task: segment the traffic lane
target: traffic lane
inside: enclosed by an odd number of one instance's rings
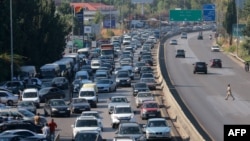
[[[247,112],[242,113],[249,105],[244,102],[238,103],[237,100],[231,106],[231,100],[225,103],[226,87],[227,83],[231,83],[233,90],[233,92],[237,99],[241,99],[244,97],[248,98],[250,97],[243,94],[247,94],[249,83],[249,76],[245,76],[243,70],[235,63],[225,55],[221,52],[212,54],[210,50],[211,42],[207,41],[197,40],[196,38],[196,34],[189,34],[191,41],[183,41],[179,38],[180,44],[179,46],[172,47],[167,44],[165,47],[166,58],[165,59],[166,63],[171,79],[174,83],[179,93],[191,111],[199,121],[206,129],[212,137],[216,140],[223,140],[223,125],[233,123],[249,123],[248,119],[246,119]],[[212,55],[216,55],[222,59],[223,63],[223,69],[212,68],[208,68],[208,75],[198,74],[193,75],[193,68],[192,63],[198,60],[209,60]],[[175,48],[185,48],[187,58],[183,59],[184,58],[172,59],[176,57],[170,52],[172,51],[173,53]],[[230,104],[230,110],[228,109],[228,104]],[[199,45],[204,44],[203,47]],[[240,109],[239,104],[242,105]],[[239,93],[242,96],[238,96]]]

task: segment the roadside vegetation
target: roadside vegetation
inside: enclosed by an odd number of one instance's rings
[[[82,0],[63,0],[60,6],[55,5],[54,0],[36,0],[28,1],[12,0],[13,40],[14,64],[14,75],[17,74],[21,65],[34,65],[38,68],[45,63],[52,62],[61,58],[63,52],[66,44],[67,37],[72,31],[73,26],[73,30],[75,34],[80,25],[78,25],[75,18],[73,20],[73,10],[70,6],[70,2],[82,2]],[[243,39],[237,48],[235,39],[232,35],[232,25],[236,23],[236,12],[235,0],[188,0],[184,1],[176,0],[154,0],[152,4],[144,4],[144,14],[141,13],[141,5],[132,3],[128,0],[102,0],[101,2],[108,5],[114,5],[120,13],[118,18],[120,25],[118,29],[110,30],[102,29],[102,35],[97,35],[98,38],[107,37],[113,35],[119,35],[126,31],[128,21],[135,20],[146,20],[149,18],[153,18],[164,21],[168,20],[168,13],[170,9],[178,8],[185,9],[202,9],[203,4],[215,3],[217,14],[217,23],[218,27],[217,32],[221,34],[218,43],[227,50],[234,53],[237,51],[239,56],[246,60],[250,60],[250,17],[250,1],[246,0],[246,3],[242,9],[239,9],[239,22],[247,25]],[[11,59],[10,54],[11,50],[10,33],[10,0],[0,0],[0,68],[1,66],[0,72],[1,74],[0,81],[7,80],[10,78],[10,67]],[[101,26],[104,16],[97,12],[95,19],[84,24],[98,24]],[[100,2],[100,0],[84,0],[84,2]],[[150,24],[154,26],[155,22]]]

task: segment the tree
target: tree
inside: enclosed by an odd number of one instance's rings
[[[38,0],[26,1],[13,0],[12,7],[13,19],[13,48],[14,56],[20,56],[22,61],[17,61],[17,58],[13,59],[15,60],[14,72],[19,70],[18,66],[23,64],[28,65],[34,65],[38,68],[46,63],[50,63],[57,60],[61,58],[61,54],[64,50],[65,44],[65,38],[68,33],[67,25],[66,25],[65,21],[61,19],[60,15],[56,14],[54,0],[46,0],[42,1]],[[2,5],[0,5],[0,41],[0,55],[9,54],[10,54],[10,22],[9,18],[10,12],[9,5],[9,0],[5,0]],[[6,69],[0,71],[1,75],[5,70],[7,73],[4,77],[2,74],[1,78],[9,79],[10,67],[5,67]],[[6,66],[6,61],[0,61],[0,66]],[[5,56],[3,60],[8,60],[8,57]]]
[[[100,23],[102,21],[103,17],[103,16],[100,12],[99,10],[98,12],[96,12],[93,22],[96,24]]]
[[[236,24],[237,22],[237,13],[235,0],[230,0],[228,4],[227,10],[226,14],[225,19],[223,22],[223,25],[229,35],[230,39],[229,42],[231,46],[232,44],[232,32],[233,24]]]

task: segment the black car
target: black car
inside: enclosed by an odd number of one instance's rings
[[[150,91],[146,83],[140,82],[136,83],[135,83],[132,88],[133,88],[133,96],[137,96],[138,92],[143,92]]]
[[[72,98],[71,102],[69,104],[70,109],[71,113],[80,113],[84,111],[90,111],[91,109],[90,105],[86,99],[82,98]]]
[[[203,36],[202,32],[199,32],[197,39],[199,40],[203,40]]]
[[[194,65],[194,69],[193,72],[194,74],[198,72],[202,72],[206,74],[207,74],[207,66],[206,62],[196,62],[192,65]]]
[[[62,90],[56,87],[47,87],[40,89],[38,93],[39,93],[40,102],[45,102],[49,100],[50,99],[56,99],[56,98],[60,99],[64,99],[65,97],[65,92]]]
[[[42,133],[42,131],[43,125],[35,125],[32,121],[26,120],[10,120],[12,121],[7,121],[0,123],[0,133],[1,133],[7,130],[18,129],[26,129],[32,131],[36,133]]]
[[[143,66],[142,68],[141,66],[140,74],[147,73],[153,73],[153,68],[152,70],[151,66]]]
[[[178,49],[176,52],[176,58],[185,58],[185,51],[182,49]]]
[[[51,85],[52,87],[56,87],[62,89],[63,90],[68,89],[69,83],[68,79],[64,77],[56,77],[52,79]]]
[[[211,59],[210,62],[210,67],[217,68],[222,68],[222,63],[221,59]]]
[[[58,116],[58,115],[70,117],[70,109],[68,105],[66,105],[65,101],[62,99],[51,99],[47,101],[44,106],[44,115],[46,116],[50,115],[51,117],[54,116]]]

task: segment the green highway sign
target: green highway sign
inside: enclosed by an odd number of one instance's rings
[[[202,21],[202,10],[170,10],[170,16],[169,21]]]

